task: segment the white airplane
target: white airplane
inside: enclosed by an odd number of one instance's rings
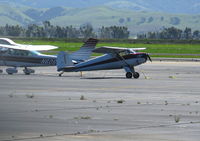
[[[106,47],[102,47],[94,49],[93,52],[98,53],[105,53],[104,55],[91,59],[85,61],[77,64],[74,64],[71,57],[67,53],[63,52],[59,52],[57,59],[57,71],[63,71],[58,75],[60,76],[65,72],[75,72],[84,71],[103,70],[117,69],[121,69],[123,68],[126,72],[126,78],[130,78],[134,77],[136,79],[140,77],[139,73],[135,71],[134,67],[146,62],[149,58],[150,62],[151,60],[150,56],[146,53],[140,53],[135,51],[143,50],[146,48],[128,48],[112,47],[108,47],[104,46]]]
[[[56,60],[57,56],[55,55],[47,55],[39,53],[38,51],[50,50],[58,48],[59,47],[48,45],[28,45],[18,44],[7,38],[0,38],[0,66],[9,66],[13,68],[7,68],[6,71],[9,74],[17,73],[18,72],[17,67],[24,67],[24,68],[23,72],[27,75],[36,72],[32,69],[28,68],[29,67],[48,66],[56,66]],[[71,54],[70,55],[74,64],[80,63],[89,58],[98,41],[98,40],[90,38],[83,45],[79,50]],[[0,70],[1,74],[4,70]]]

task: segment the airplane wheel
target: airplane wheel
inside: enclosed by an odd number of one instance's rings
[[[140,75],[138,72],[134,72],[136,73],[133,73],[133,77],[136,79],[137,79],[141,76]]]
[[[63,76],[61,75],[63,74],[59,74],[59,77]]]
[[[3,70],[0,70],[0,73],[3,73]]]
[[[131,72],[127,72],[126,74],[126,78],[132,78],[132,76],[133,76]]]
[[[35,70],[31,69],[29,69],[25,67],[25,69],[23,71],[25,75],[30,75],[31,73],[35,73]]]
[[[11,75],[18,72],[19,71],[15,68],[7,68],[6,70],[7,74]]]

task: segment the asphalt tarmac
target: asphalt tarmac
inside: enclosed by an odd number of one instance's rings
[[[0,75],[0,141],[18,140],[19,141],[56,141],[54,140],[65,141],[136,141],[199,141],[200,137],[200,62],[154,62],[145,64],[135,68],[141,75],[139,79],[126,79],[124,70],[101,71],[83,72],[82,78],[79,73],[66,73],[60,78],[54,67],[35,68],[37,74],[29,75],[24,75],[21,68],[18,74],[8,75],[5,72]],[[5,70],[5,66],[0,68]]]

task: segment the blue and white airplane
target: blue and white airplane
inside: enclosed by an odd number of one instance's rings
[[[146,53],[142,53],[138,52],[135,51],[143,50],[146,48],[126,48],[114,47],[110,47],[104,46],[106,47],[102,47],[94,49],[93,52],[98,53],[104,53],[104,55],[91,59],[85,61],[77,64],[74,64],[70,55],[64,52],[60,52],[58,55],[57,60],[57,71],[63,71],[58,75],[60,76],[65,72],[75,72],[101,70],[120,69],[124,69],[126,72],[126,78],[132,78],[132,77],[136,79],[140,76],[138,72],[135,71],[134,67],[146,62],[149,58],[150,62],[151,60],[150,56]]]
[[[28,45],[18,44],[7,38],[0,38],[0,66],[9,66],[13,68],[7,68],[6,71],[9,74],[17,73],[18,72],[17,67],[24,67],[24,68],[23,72],[27,75],[36,72],[32,69],[28,68],[29,67],[50,66],[56,66],[56,63],[57,55],[47,55],[39,53],[38,51],[50,50],[58,48],[56,46],[46,45]],[[88,59],[92,53],[92,51],[95,47],[98,41],[98,40],[90,38],[83,45],[79,50],[71,54],[70,53],[70,58],[72,58],[72,62],[75,64],[82,62]],[[0,69],[0,73],[4,72]]]

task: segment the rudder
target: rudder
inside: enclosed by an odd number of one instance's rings
[[[71,58],[69,54],[63,51],[59,52],[59,53],[57,57],[57,71],[61,71],[66,67],[73,66],[73,63]]]

